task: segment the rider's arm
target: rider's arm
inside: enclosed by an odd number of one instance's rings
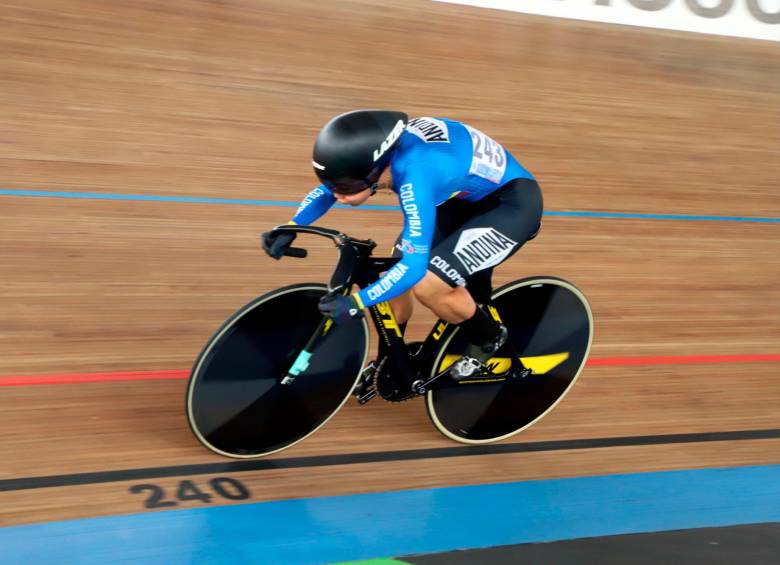
[[[326,213],[336,201],[335,197],[331,191],[322,184],[314,189],[304,198],[291,221],[291,223],[299,225],[309,225]]]
[[[431,174],[410,174],[398,175],[403,181],[399,186],[398,194],[404,217],[404,228],[402,238],[403,258],[383,275],[378,281],[354,294],[359,306],[366,308],[376,304],[396,297],[407,291],[423,278],[427,269],[431,244],[435,227],[435,208],[434,189],[430,182]],[[398,180],[395,171],[393,180]]]

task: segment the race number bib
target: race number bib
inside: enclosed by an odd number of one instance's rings
[[[506,169],[506,153],[504,148],[498,143],[480,131],[476,129],[464,124],[471,137],[473,153],[472,160],[469,173],[486,179],[494,183],[498,184],[503,177]]]

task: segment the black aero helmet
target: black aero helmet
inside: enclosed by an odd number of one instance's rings
[[[358,110],[339,115],[329,121],[320,131],[314,145],[312,165],[321,182],[333,191],[345,194],[356,193],[374,184],[388,164],[393,150],[405,128],[408,121],[407,113],[385,110]]]

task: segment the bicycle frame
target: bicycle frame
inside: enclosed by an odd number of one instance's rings
[[[447,321],[438,320],[418,350],[411,355],[389,302],[384,301],[369,308],[376,331],[387,347],[389,370],[409,386],[410,391],[419,394],[424,394],[430,385],[449,371],[442,371],[429,378],[419,378],[429,373],[441,340],[455,330]],[[329,283],[329,295],[338,294],[348,295],[353,285],[364,288],[378,279],[381,273],[386,271],[398,262],[401,258],[383,257],[372,257],[371,253],[377,244],[372,240],[358,240],[332,229],[308,226],[285,225],[274,228],[274,232],[305,233],[331,238],[339,251],[339,257]],[[330,319],[324,318],[300,353],[284,378],[281,384],[289,384],[307,368],[317,342],[326,335],[332,323]],[[306,257],[307,251],[301,248],[290,248],[285,254],[294,257]],[[521,371],[528,371],[519,360],[519,356],[511,347],[513,361],[519,363]],[[362,403],[367,402],[376,393],[372,393],[360,399]]]

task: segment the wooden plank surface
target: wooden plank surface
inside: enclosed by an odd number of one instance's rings
[[[420,1],[288,2],[133,2],[32,0],[0,3],[0,188],[297,201],[313,184],[308,159],[316,130],[334,113],[358,107],[397,107],[416,115],[441,115],[468,121],[507,145],[541,180],[547,209],[780,217],[780,63],[775,44],[551,19]],[[253,297],[283,284],[323,279],[335,255],[326,243],[312,239],[310,260],[274,262],[261,254],[257,233],[288,220],[294,208],[137,201],[106,201],[0,197],[0,376],[188,368],[202,344],[228,314]],[[561,275],[582,288],[592,302],[596,323],[593,357],[777,353],[780,340],[780,232],[774,223],[547,217],[541,236],[498,271],[497,283],[532,274]],[[0,480],[224,461],[196,444],[183,417],[183,381],[0,388]],[[778,363],[742,364],[588,368],[566,402],[515,442],[780,428]],[[780,444],[770,439],[475,456],[448,461],[422,460],[238,473],[256,500],[604,473],[780,462]],[[319,433],[277,458],[453,446],[432,428],[419,401],[396,406],[375,402],[363,408],[351,404]],[[121,482],[0,492],[0,525],[141,510],[143,502]],[[386,251],[401,227],[400,212],[336,209],[322,222],[357,236],[372,236]],[[411,338],[422,336],[434,318],[422,310],[410,329]],[[170,490],[185,476],[171,476],[157,481]],[[380,194],[370,203],[395,204],[391,196]]]

